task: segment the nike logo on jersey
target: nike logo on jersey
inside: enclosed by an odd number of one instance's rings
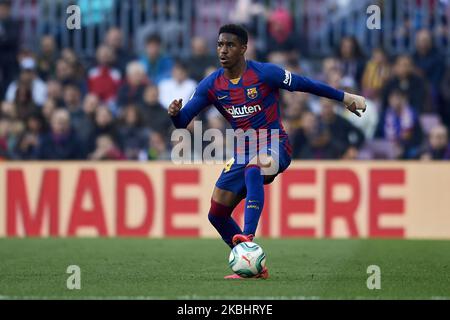
[[[225,96],[217,97],[218,100],[222,100],[228,97],[226,94]]]

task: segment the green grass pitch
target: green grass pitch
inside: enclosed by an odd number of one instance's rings
[[[39,299],[199,299],[410,299],[450,299],[450,241],[376,240],[351,240],[259,239],[255,241],[264,247],[271,276],[269,280],[224,280],[223,276],[230,273],[227,265],[229,249],[218,239],[0,239],[0,299],[28,298]],[[66,270],[69,265],[78,265],[81,269],[81,290],[67,290],[66,283],[68,276]],[[369,290],[366,285],[369,276],[366,272],[369,265],[378,265],[381,269],[381,290]]]

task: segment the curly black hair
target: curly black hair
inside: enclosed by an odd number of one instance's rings
[[[243,26],[235,24],[227,24],[222,26],[221,25],[218,35],[222,34],[223,33],[229,33],[237,36],[242,45],[247,45],[248,41],[248,33],[246,29]]]

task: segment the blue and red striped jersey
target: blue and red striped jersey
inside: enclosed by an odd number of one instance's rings
[[[245,71],[237,83],[225,77],[223,68],[219,69],[201,81],[188,103],[183,107],[178,115],[171,118],[176,128],[185,128],[189,123],[201,110],[210,105],[214,105],[231,125],[233,129],[240,129],[244,130],[253,129],[257,131],[261,129],[278,129],[280,138],[287,137],[281,122],[279,89],[285,89],[291,91],[300,91],[307,92],[339,101],[343,101],[344,93],[327,85],[290,72],[270,63],[262,63],[248,60]]]

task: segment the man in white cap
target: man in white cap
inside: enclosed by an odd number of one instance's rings
[[[41,106],[45,103],[47,96],[47,87],[45,83],[36,75],[36,67],[35,60],[30,57],[24,57],[20,62],[20,72],[19,79],[11,83],[8,88],[6,94],[6,100],[10,102],[14,101],[19,84],[26,85],[30,86],[32,93],[32,97],[33,101],[36,105]]]

